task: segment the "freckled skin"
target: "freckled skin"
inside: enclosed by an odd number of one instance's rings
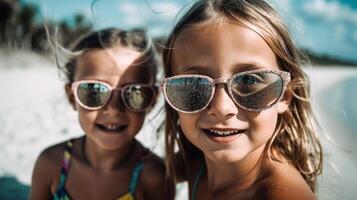
[[[198,186],[196,199],[297,199],[313,199],[313,193],[296,169],[291,165],[281,155],[277,156],[284,162],[271,161],[262,157],[263,152],[276,127],[278,115],[286,111],[291,95],[284,95],[283,99],[270,108],[259,112],[252,112],[244,110],[236,106],[226,91],[224,84],[218,84],[213,99],[208,107],[199,113],[191,114],[178,113],[180,126],[186,138],[194,145],[203,152],[206,168]],[[207,22],[187,27],[178,35],[173,48],[171,68],[173,75],[194,74],[200,74],[209,76],[213,78],[228,78],[239,72],[257,69],[268,69],[279,70],[275,54],[264,40],[251,29],[225,21],[218,25],[214,22]],[[232,129],[247,130],[243,133],[234,136],[227,142],[218,142],[211,139],[202,129]],[[190,196],[197,173],[203,164],[193,164],[192,173],[189,178]],[[280,191],[282,188],[287,190],[286,194]]]

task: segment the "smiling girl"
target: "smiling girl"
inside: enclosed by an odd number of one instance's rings
[[[80,125],[85,135],[50,147],[43,151],[37,160],[33,174],[30,199],[36,200],[43,199],[67,200],[72,199],[118,199],[122,200],[139,199],[173,199],[174,193],[167,192],[172,187],[165,183],[165,168],[162,160],[141,144],[135,137],[142,127],[146,114],[155,102],[157,91],[155,85],[156,69],[157,65],[154,50],[143,33],[139,32],[131,32],[115,29],[104,29],[87,35],[79,40],[71,50],[76,54],[64,67],[67,77],[65,88],[68,99],[73,108],[77,111]]]
[[[286,27],[272,7],[263,0],[203,0],[195,3],[176,25],[170,35],[164,53],[164,62],[166,79],[161,83],[166,101],[166,140],[167,166],[171,176],[176,182],[188,180],[190,199],[314,199],[316,192],[316,176],[321,173],[322,163],[321,147],[313,123],[312,112],[309,100],[309,88],[307,78],[300,66],[299,54],[290,37]]]

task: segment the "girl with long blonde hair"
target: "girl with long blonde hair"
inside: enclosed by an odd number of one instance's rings
[[[291,38],[287,28],[275,10],[264,0],[200,0],[193,5],[174,27],[168,39],[164,53],[165,78],[161,85],[166,101],[166,163],[171,179],[176,182],[188,180],[190,199],[316,199],[316,179],[322,169],[322,149],[315,129],[311,106],[308,79],[301,67],[301,57]]]

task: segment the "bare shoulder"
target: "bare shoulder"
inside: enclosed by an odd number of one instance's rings
[[[65,143],[61,143],[49,147],[42,151],[36,161],[32,176],[31,190],[30,195],[30,199],[48,199],[51,194],[51,190],[53,186],[54,180],[59,179],[62,159],[64,151]]]
[[[63,156],[66,143],[67,142],[61,142],[63,143],[56,144],[45,149],[41,152],[38,158],[37,162],[40,162],[46,164],[51,164],[61,162]]]
[[[173,199],[175,194],[174,185],[169,183],[166,177],[165,165],[164,164],[163,160],[155,154],[151,152],[150,152],[146,158],[144,159],[144,163],[143,170],[141,176],[141,180],[143,184],[145,192],[145,199]]]
[[[298,200],[302,199],[306,200],[310,200],[317,199],[309,186],[296,168],[289,164],[285,162],[271,161],[271,163],[266,176],[262,180],[257,183],[257,187],[253,199],[272,199],[276,200],[283,199]]]
[[[64,142],[49,147],[42,151],[37,159],[34,170],[33,176],[38,175],[41,177],[44,175],[46,179],[52,179],[55,177],[60,175],[61,164],[63,157],[65,146],[65,142]],[[34,177],[32,178],[36,178],[38,177]]]

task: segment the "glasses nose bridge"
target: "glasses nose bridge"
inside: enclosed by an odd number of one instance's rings
[[[224,88],[227,93],[228,93],[228,83],[230,79],[228,78],[216,78],[218,79],[213,79],[213,84],[216,88],[216,85],[220,84],[224,84],[225,86]]]
[[[221,84],[227,84],[229,80],[229,78],[216,78],[218,79],[213,79],[213,81],[214,85]]]
[[[122,87],[114,87],[116,88],[112,88],[111,90],[112,94],[114,92],[119,92],[119,94],[122,90]]]
[[[123,110],[124,106],[123,97],[123,88],[121,87],[115,87],[110,90],[110,95],[105,105],[105,106],[109,106],[114,107],[120,110]]]
[[[121,98],[121,89],[119,88],[112,88],[109,93],[109,97],[106,104],[110,103],[110,101],[112,101],[114,99]]]
[[[228,117],[236,115],[238,111],[233,108],[236,108],[235,102],[233,100],[229,91],[229,89],[228,85],[230,81],[230,78],[216,78],[218,79],[213,79],[214,91],[212,95],[211,101],[209,102],[208,111],[211,114],[217,117],[221,117],[221,118],[225,119]],[[219,84],[224,84],[223,88],[224,92],[222,91],[217,94],[217,86],[215,86]],[[231,102],[227,102],[227,98],[229,98]]]

